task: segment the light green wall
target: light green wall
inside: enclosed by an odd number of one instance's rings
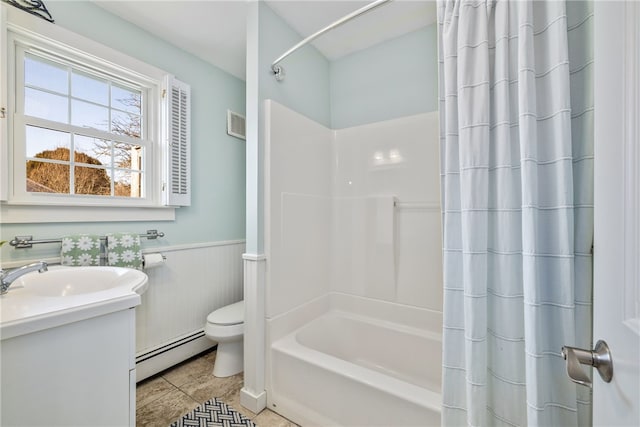
[[[438,83],[437,28],[434,24],[418,30],[338,59],[330,63],[331,99],[331,128],[338,129],[434,111],[438,109]]]
[[[331,121],[330,106],[330,85],[329,62],[313,45],[307,45],[294,53],[280,63],[285,69],[286,74],[284,80],[278,82],[271,71],[271,65],[274,60],[303,39],[300,35],[272,10],[265,3],[261,3],[259,29],[260,38],[259,55],[259,95],[261,100],[271,99],[296,111],[328,127]]]
[[[264,253],[264,120],[263,104],[266,99],[274,100],[326,126],[330,125],[329,61],[316,49],[310,44],[296,52],[280,64],[285,67],[286,75],[283,81],[276,81],[270,67],[272,62],[283,53],[303,38],[263,2],[250,2],[248,6],[247,47],[247,163],[247,234],[246,253],[257,255]]]
[[[271,62],[302,39],[288,24],[263,2],[251,4],[247,32],[247,123],[248,129],[247,162],[249,166],[247,188],[247,253],[261,254],[264,246],[264,213],[263,185],[264,169],[263,100],[272,99],[328,127],[339,129],[437,110],[437,43],[436,26],[432,25],[330,62],[310,44],[294,53],[281,63],[286,73],[283,81],[276,81],[270,69]]]
[[[144,247],[239,239],[245,238],[245,142],[226,135],[226,110],[230,109],[243,114],[245,110],[245,85],[243,81],[117,17],[87,1],[54,1],[46,3],[57,24],[164,70],[191,85],[192,101],[192,206],[176,209],[176,221],[142,222],[126,222],[23,224],[1,224],[0,240],[11,240],[15,235],[26,234],[39,238],[53,238],[72,233],[103,233],[117,231],[143,232],[148,229],[157,229],[166,233],[166,238],[156,242],[144,241]],[[54,244],[36,246],[29,250],[16,250],[5,245],[1,253],[3,261],[51,256],[59,252],[59,246]]]

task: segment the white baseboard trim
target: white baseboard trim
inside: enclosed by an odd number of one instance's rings
[[[263,391],[257,395],[255,395],[243,387],[240,392],[240,402],[242,406],[257,414],[266,408],[267,396],[266,391]]]
[[[216,344],[205,336],[202,336],[191,341],[170,349],[165,352],[157,354],[152,357],[136,363],[136,382],[139,382],[175,365],[212,347]],[[213,364],[211,367],[213,371]]]

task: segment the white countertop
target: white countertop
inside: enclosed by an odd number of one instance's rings
[[[49,272],[41,273],[34,272],[22,276],[13,283],[6,294],[0,296],[0,339],[3,340],[126,309],[133,308],[141,303],[141,295],[148,288],[148,277],[142,271],[113,267],[68,267],[56,266],[49,268]]]

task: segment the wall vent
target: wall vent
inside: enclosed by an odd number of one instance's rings
[[[241,139],[246,140],[246,130],[245,117],[237,113],[227,110],[227,133],[230,135]]]

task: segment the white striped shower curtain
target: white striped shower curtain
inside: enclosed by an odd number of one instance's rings
[[[581,1],[438,0],[440,74],[441,158],[444,250],[443,425],[498,426],[582,426],[591,424],[591,390],[569,381],[560,351],[563,345],[591,348],[593,193],[592,3]]]

